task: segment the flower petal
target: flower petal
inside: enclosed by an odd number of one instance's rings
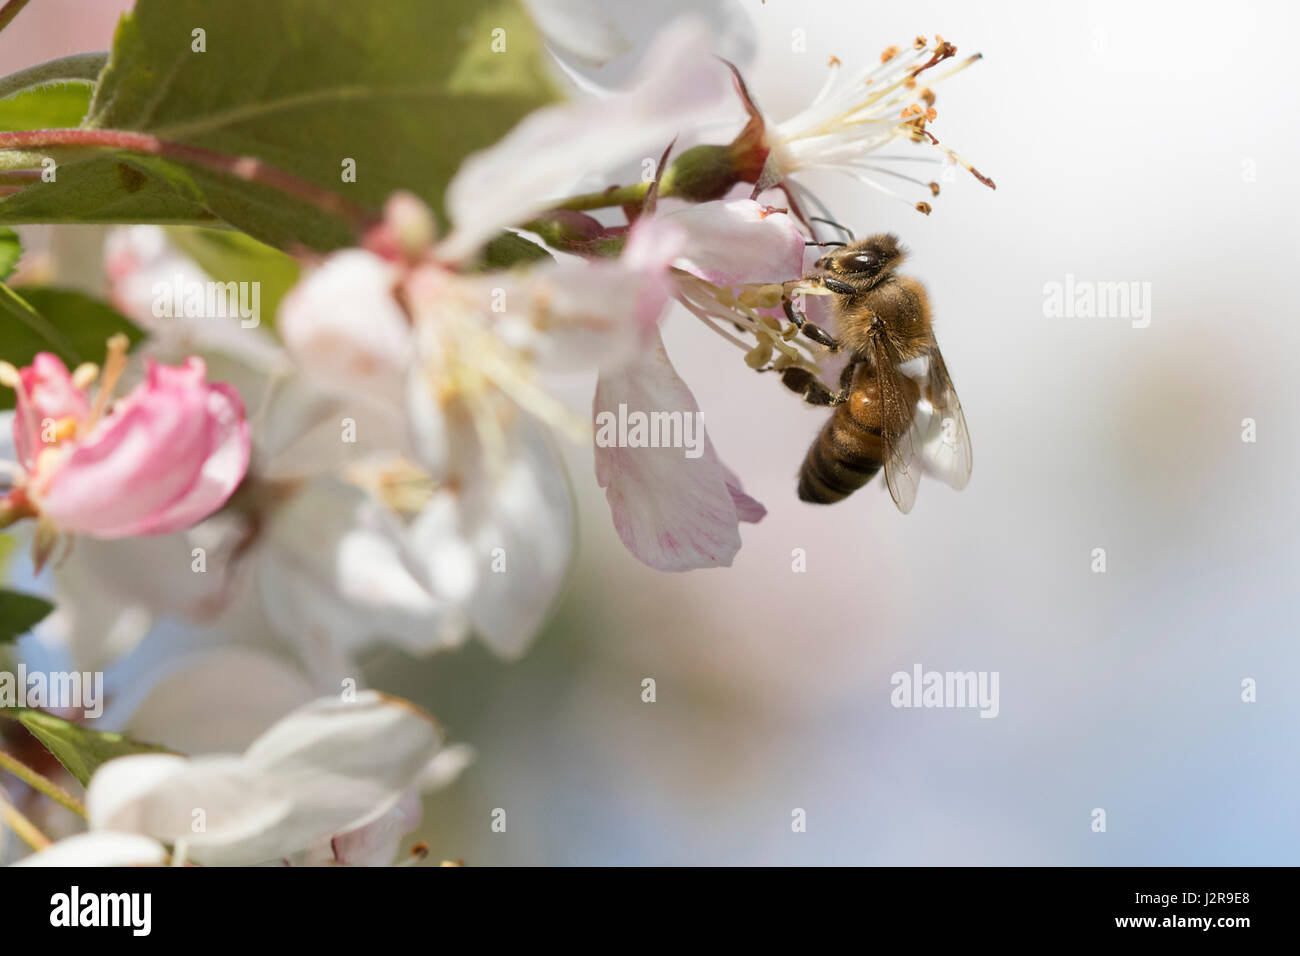
[[[195,847],[236,843],[255,838],[287,818],[293,802],[279,781],[260,776],[235,756],[189,758],[168,754],[141,754],[114,759],[102,765],[92,777],[85,796],[88,820],[92,829],[140,833],[170,844],[182,840]]]
[[[596,0],[525,0],[525,6],[539,29],[550,44],[582,63],[601,64],[625,53],[631,48],[631,43]]]
[[[161,865],[166,859],[167,853],[163,846],[155,840],[134,833],[102,832],[80,833],[60,841],[17,862],[14,866],[57,867],[111,867]]]
[[[333,391],[356,392],[387,402],[400,402],[402,375],[408,363],[411,349],[410,324],[393,294],[400,275],[397,266],[368,251],[350,248],[331,255],[288,293],[279,308],[277,326],[289,351],[315,382]]]
[[[723,467],[727,488],[736,506],[739,520],[748,523],[758,523],[766,514],[766,508],[759,502],[744,492],[740,480],[724,463]]]
[[[574,506],[566,475],[543,430],[524,417],[506,437],[508,455],[500,473],[492,476],[482,464],[471,474],[463,475],[456,491],[439,491],[411,527],[412,550],[425,561],[433,588],[464,608],[478,635],[498,654],[509,659],[519,656],[543,624],[566,576],[575,539]]]
[[[406,551],[402,535],[358,489],[333,480],[320,480],[308,486],[276,513],[259,557],[258,577],[268,615],[278,630],[302,638],[319,637],[342,655],[350,655],[381,638],[420,655],[460,643],[465,629],[463,614],[428,589],[422,568]]]
[[[334,836],[329,842],[329,848],[333,861],[346,866],[387,866],[394,861],[404,837],[419,825],[423,813],[418,792],[412,789],[402,796],[396,805],[374,821]]]
[[[537,267],[504,285],[508,310],[498,323],[499,329],[513,347],[534,356],[537,369],[544,373],[566,373],[594,368],[614,369],[640,351],[650,330],[656,327],[670,296],[668,269],[681,242],[680,230],[652,219],[633,228],[623,255],[614,260],[579,261],[571,258]]]
[[[715,285],[730,286],[748,283],[781,283],[801,276],[806,241],[792,218],[784,213],[766,212],[764,207],[751,199],[729,201],[722,200],[689,206],[663,216],[664,221],[680,228],[687,239],[675,266]]]
[[[170,244],[164,228],[152,224],[111,229],[104,243],[104,266],[109,282],[110,299],[122,314],[150,333],[146,348],[162,360],[174,361],[194,353],[225,355],[267,373],[283,373],[293,366],[265,325],[249,326],[236,308],[249,303],[231,298],[230,307],[215,314],[206,314],[207,303],[195,314],[188,314],[185,299],[191,289],[213,280],[195,261]],[[154,313],[172,311],[172,315]]]
[[[247,647],[221,647],[188,655],[157,677],[126,723],[127,730],[138,739],[149,740],[190,756],[240,752],[284,715],[316,698],[316,691],[299,670],[263,651]],[[240,706],[230,707],[230,687],[240,687]]]
[[[673,25],[660,35],[646,58],[648,66],[631,89],[602,100],[590,100],[542,108],[529,115],[494,146],[465,158],[444,197],[455,228],[440,246],[440,258],[456,262],[473,254],[481,244],[507,226],[522,223],[571,191],[592,170],[606,170],[631,158],[659,154],[682,131],[707,114],[726,95],[726,71],[709,56],[709,37],[702,25],[695,21]]]
[[[433,719],[407,702],[364,691],[351,702],[326,697],[293,711],[256,740],[242,757],[211,756],[188,759],[170,755],[136,755],[107,762],[94,774],[87,792],[87,809],[91,827],[148,834],[166,842],[182,841],[195,860],[212,865],[254,864],[291,857],[326,839],[378,820],[396,806],[438,750],[441,734]]]
[[[89,404],[84,392],[74,385],[70,374],[62,360],[52,353],[42,352],[34,357],[31,365],[20,371],[20,386],[16,396],[16,410],[13,435],[19,462],[29,469],[42,448],[41,437],[44,421],[49,420],[56,422],[68,418],[79,423],[89,414]]]
[[[597,482],[604,487],[616,530],[626,547],[640,560],[656,570],[675,571],[730,565],[740,546],[738,523],[743,512],[746,521],[762,518],[762,506],[739,490],[738,483],[721,463],[706,433],[700,435],[699,457],[688,457],[688,449],[677,447],[619,447],[617,441],[602,441],[603,424],[620,419],[620,405],[625,413],[678,413],[703,427],[693,394],[674,370],[657,336],[654,348],[616,374],[600,376],[594,403],[597,429],[595,455]]]

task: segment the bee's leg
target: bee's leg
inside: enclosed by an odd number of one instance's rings
[[[850,383],[852,374],[841,374],[841,385],[839,393],[834,393],[812,373],[799,367],[791,367],[782,372],[782,381],[785,386],[798,393],[810,404],[818,406],[836,406],[847,401]],[[854,363],[850,363],[846,368],[852,368]]]
[[[783,309],[787,317],[801,333],[811,340],[831,351],[838,351],[840,347],[839,342],[822,328],[808,321],[806,316],[795,306],[792,299],[786,298],[783,302]]]
[[[837,294],[850,295],[856,294],[854,287],[840,280],[825,276],[821,276],[817,279],[823,287]]]
[[[810,386],[817,379],[814,375],[805,369],[796,366],[785,369],[782,373],[781,378],[783,385],[801,396],[805,394]]]
[[[859,362],[849,361],[844,366],[841,372],[839,380],[839,391],[834,404],[841,404],[847,401],[852,387],[852,381]]]

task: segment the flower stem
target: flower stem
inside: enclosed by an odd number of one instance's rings
[[[571,197],[558,204],[553,208],[577,211],[583,211],[623,205],[629,203],[640,203],[645,197],[650,187],[651,182],[642,182],[630,186],[612,187],[596,192]],[[661,188],[661,195],[665,194]]]
[[[0,10],[0,30],[3,30],[17,15],[27,4],[30,0],[9,0]]]
[[[40,181],[42,171],[33,169],[0,170],[0,185],[20,187]]]
[[[325,188],[250,156],[239,156],[181,143],[163,140],[150,134],[131,131],[75,128],[0,132],[0,150],[39,150],[49,148],[109,149],[155,156],[191,164],[252,183],[269,187],[300,200],[322,211],[350,222],[359,233],[379,222],[379,216]]]
[[[61,787],[9,754],[0,750],[0,769],[7,770],[38,791],[84,819],[87,815],[84,805]]]
[[[35,851],[43,850],[51,845],[51,841],[25,816],[0,793],[0,820],[6,824],[25,842]]]

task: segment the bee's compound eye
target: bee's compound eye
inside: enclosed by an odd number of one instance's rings
[[[879,268],[879,259],[872,253],[860,253],[851,256],[845,264],[850,271],[863,272],[872,272]]]

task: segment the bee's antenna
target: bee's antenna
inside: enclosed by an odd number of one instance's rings
[[[841,241],[806,241],[804,246],[812,246],[825,247],[829,246],[838,247],[842,247],[846,246],[846,243]]]
[[[810,220],[824,223],[843,232],[848,236],[850,241],[856,241],[854,233],[848,228],[828,218],[814,216],[809,218]]]

